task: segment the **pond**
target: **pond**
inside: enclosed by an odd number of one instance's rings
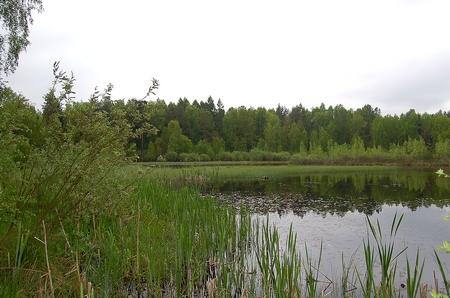
[[[397,283],[403,283],[406,279],[406,255],[410,257],[410,262],[414,262],[417,250],[420,249],[420,259],[426,258],[422,282],[434,285],[433,272],[443,282],[435,259],[434,250],[445,239],[450,239],[450,223],[443,220],[450,212],[450,180],[435,174],[436,169],[416,168],[387,169],[372,174],[369,167],[367,171],[350,173],[308,174],[272,179],[233,179],[212,183],[203,191],[240,208],[241,204],[249,208],[254,214],[254,218],[263,221],[269,220],[270,224],[276,226],[282,237],[287,235],[291,226],[297,234],[297,246],[302,249],[306,246],[317,260],[322,249],[322,264],[320,270],[325,281],[334,278],[342,272],[342,261],[348,266],[351,262],[359,267],[364,265],[363,241],[369,240],[367,219],[375,224],[379,221],[385,240],[389,242],[389,234],[393,218],[397,213],[397,219],[403,214],[403,219],[395,239],[396,252],[400,252],[405,246],[409,248],[397,259],[398,263]],[[439,250],[438,253],[448,269],[450,262],[450,256]]]

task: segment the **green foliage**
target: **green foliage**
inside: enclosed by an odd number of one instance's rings
[[[176,120],[173,120],[169,122],[168,129],[168,146],[167,150],[170,152],[176,152],[177,154],[184,153],[191,153],[194,147],[191,140],[186,136],[182,134],[182,132],[181,128]]]
[[[249,159],[248,154],[247,152],[239,151],[234,151],[233,153],[232,151],[231,157],[233,161],[245,161]]]
[[[450,295],[450,285],[448,280],[447,277],[446,271],[444,270],[444,266],[439,256],[435,250],[435,256],[438,263],[440,272],[443,279],[446,291],[446,295],[441,293],[439,293],[439,289],[433,290],[430,293],[433,298],[448,298]],[[450,244],[447,240],[443,240],[443,245],[437,247],[438,250],[442,250],[446,252],[446,253],[450,253]],[[444,176],[445,178],[449,178],[450,176],[447,174],[441,169],[439,169],[436,173],[439,177]],[[450,219],[450,214],[443,219],[446,221]]]
[[[6,241],[15,225],[21,223],[24,228],[31,229],[35,234],[42,221],[46,220],[49,231],[59,227],[58,222],[66,218],[79,218],[114,205],[120,197],[128,193],[125,186],[126,181],[115,184],[109,183],[115,176],[116,167],[130,160],[127,156],[128,139],[131,134],[130,127],[121,111],[113,109],[109,115],[96,109],[93,103],[71,103],[74,77],[66,77],[64,72],[58,71],[58,63],[54,64],[55,82],[45,98],[60,103],[58,110],[50,108],[50,104],[45,107],[42,115],[36,113],[22,97],[9,93],[1,99],[0,117],[4,120],[0,132],[3,141],[1,146],[7,145],[0,155],[0,164],[2,168],[0,212],[3,220],[1,230],[1,242]],[[62,89],[57,97],[55,88],[58,83]]]
[[[439,138],[439,139],[435,146],[435,157],[438,161],[443,162],[448,162],[450,159],[450,139],[446,139],[444,140],[441,138]]]
[[[266,161],[267,159],[267,152],[264,151],[257,148],[253,149],[249,152],[249,157],[251,161]]]
[[[173,151],[170,151],[166,153],[164,157],[165,160],[170,162],[174,162],[178,160],[178,155],[177,153]]]
[[[279,152],[281,148],[281,122],[277,115],[273,113],[269,112],[267,112],[266,117],[266,125],[264,130],[264,134],[266,146],[268,151],[271,152]]]
[[[4,73],[7,75],[14,72],[18,66],[19,54],[26,49],[30,42],[28,39],[29,35],[29,25],[33,23],[32,12],[35,11],[39,12],[43,11],[42,0],[29,0],[27,1],[0,1],[0,19],[2,23],[2,31],[0,35],[0,73]]]
[[[199,154],[207,155],[209,158],[209,160],[214,160],[216,155],[213,148],[210,143],[209,143],[205,140],[201,140],[195,145],[194,150],[195,152]]]
[[[218,154],[218,155],[217,159],[221,161],[231,161],[233,158],[231,153],[226,151],[220,151]]]
[[[341,105],[326,108],[323,104],[310,111],[301,106],[294,107],[290,112],[286,107],[279,105],[276,110],[257,109],[241,107],[231,108],[225,112],[221,100],[216,107],[211,97],[206,101],[195,101],[191,104],[187,98],[179,99],[178,103],[166,105],[164,101],[159,99],[153,102],[133,99],[126,103],[122,100],[121,105],[131,126],[133,133],[129,138],[128,155],[138,155],[141,161],[152,161],[169,152],[207,154],[210,160],[233,160],[232,151],[249,152],[257,148],[265,154],[252,154],[244,158],[235,156],[234,160],[277,160],[278,156],[268,153],[289,152],[297,163],[350,163],[371,164],[378,163],[421,164],[435,162],[445,163],[449,150],[447,144],[450,137],[450,130],[435,126],[448,122],[449,117],[441,113],[418,115],[413,109],[406,114],[382,117],[379,109],[367,105],[355,111],[346,109]],[[70,100],[72,94],[64,92],[63,96],[57,94],[53,87],[46,97],[45,115],[59,113],[63,107],[65,100]],[[109,113],[112,106],[119,106],[110,100],[111,84],[100,101],[96,103],[97,109]],[[61,76],[59,83],[69,90],[73,84],[71,77]],[[219,158],[219,152],[227,151],[231,154],[222,154]]]

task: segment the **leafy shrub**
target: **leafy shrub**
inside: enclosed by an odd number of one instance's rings
[[[248,152],[240,151],[235,151],[231,154],[232,156],[232,160],[235,161],[247,161],[251,158],[249,158],[249,154]]]
[[[176,162],[178,159],[178,155],[177,153],[173,151],[170,151],[166,153],[164,157],[168,162]]]
[[[289,161],[291,157],[291,154],[288,152],[278,152],[280,153],[276,153],[274,157],[275,157],[274,161]]]
[[[199,154],[204,154],[208,155],[209,159],[209,160],[213,160],[215,158],[215,154],[213,149],[210,143],[205,140],[200,140],[197,144],[194,149],[195,152]]]
[[[230,153],[226,151],[220,151],[218,155],[218,160],[223,161],[229,161],[233,160],[232,157],[231,153]]]
[[[206,154],[200,154],[200,161],[207,162],[205,161],[209,161],[211,160],[210,156],[209,156]]]
[[[2,227],[6,233],[0,236],[0,243],[6,240],[13,226],[18,223],[24,228],[30,230],[32,234],[37,232],[45,221],[49,235],[57,235],[52,230],[59,229],[61,222],[66,220],[72,222],[89,217],[101,210],[110,210],[110,212],[120,212],[122,198],[129,195],[132,188],[127,188],[127,180],[118,178],[116,170],[118,166],[135,159],[127,157],[128,140],[133,133],[120,105],[112,104],[108,113],[98,110],[99,99],[105,94],[94,94],[89,102],[72,102],[74,77],[67,77],[64,72],[59,72],[57,63],[54,68],[55,79],[53,86],[45,97],[45,105],[42,113],[33,112],[28,103],[19,96],[3,97],[0,109],[0,118],[3,124],[0,128],[0,138],[7,140],[14,163],[5,154],[0,154],[1,173],[9,173],[1,177],[0,186],[1,190],[0,213],[2,218],[11,228]],[[24,126],[16,126],[17,116],[25,112],[33,122],[23,121]],[[8,108],[9,103],[22,103],[14,115]],[[56,95],[57,84],[61,84],[60,95]]]
[[[178,160],[182,162],[188,162],[189,160],[189,154],[185,153],[180,153],[178,156]]]
[[[249,152],[249,159],[252,161],[262,161],[266,160],[266,153],[264,151],[257,148],[253,149]]]

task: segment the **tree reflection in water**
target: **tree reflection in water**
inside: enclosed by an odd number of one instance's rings
[[[219,198],[238,207],[242,204],[247,207],[253,212],[258,214],[277,213],[281,216],[290,212],[302,218],[306,213],[311,212],[324,216],[331,215],[344,216],[349,212],[359,212],[369,216],[375,213],[380,213],[385,205],[390,206],[404,206],[415,212],[418,208],[434,205],[440,208],[450,205],[450,180],[438,178],[433,169],[426,171],[404,169],[396,171],[387,171],[386,174],[356,173],[304,175],[279,179],[261,180],[230,180],[215,182],[213,187],[206,187],[203,192]]]

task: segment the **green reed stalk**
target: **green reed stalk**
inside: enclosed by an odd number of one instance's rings
[[[283,255],[284,257],[284,268],[280,268],[279,271],[284,275],[286,275],[286,284],[284,285],[284,289],[289,297],[300,296],[301,292],[301,284],[297,283],[300,279],[301,269],[302,269],[301,262],[301,258],[300,254],[296,252],[297,234],[293,232],[293,227],[291,222],[289,231],[286,242],[286,248],[287,253]]]
[[[415,259],[414,270],[412,274],[411,273],[411,266],[408,257],[406,257],[407,263],[407,279],[406,284],[407,294],[409,298],[413,298],[421,295],[420,290],[420,283],[422,276],[423,271],[425,262],[425,257],[423,260],[419,270],[419,248],[417,248],[416,258]]]
[[[444,268],[444,265],[441,260],[436,251],[434,251],[437,263],[438,263],[439,268],[444,285],[446,293],[447,293],[446,295],[450,297],[450,282],[448,281],[446,272]],[[439,288],[435,289],[436,293],[439,293]]]
[[[306,289],[309,297],[316,297],[318,294],[318,284],[319,278],[320,268],[322,257],[323,247],[321,242],[319,253],[319,256],[317,262],[313,264],[312,258],[309,253],[307,245],[305,243],[306,266],[305,264],[306,282]]]
[[[342,268],[341,285],[342,297],[353,297],[353,293],[356,289],[356,288],[353,282],[355,275],[358,272],[352,271],[353,275],[352,281],[350,281],[350,273],[351,271],[354,267],[353,261],[356,253],[356,250],[351,257],[348,266],[346,266],[344,259],[344,255],[342,252],[341,256]]]
[[[22,227],[21,223],[19,223],[18,228],[18,234],[17,238],[15,254],[14,261],[14,265],[15,271],[21,270],[20,269],[22,264],[24,251],[28,241],[29,234],[29,230],[27,230],[25,234],[22,234]]]
[[[12,278],[12,291],[15,293],[20,287],[19,277],[21,276],[21,269],[24,255],[24,251],[27,245],[28,240],[30,232],[27,230],[24,235],[22,232],[22,225],[19,221],[18,227],[16,247],[14,257],[13,271]]]
[[[367,298],[370,298],[376,295],[376,286],[374,278],[374,274],[375,254],[370,243],[370,239],[367,239],[367,243],[363,240],[364,256],[366,272],[365,280],[363,281],[358,271],[357,273],[358,279],[361,287],[363,296]]]
[[[390,297],[394,296],[395,291],[394,282],[396,270],[396,264],[392,262],[394,262],[398,256],[402,254],[407,248],[406,247],[394,256],[394,250],[395,238],[403,218],[402,214],[397,221],[397,215],[396,213],[391,224],[390,233],[390,237],[388,242],[385,242],[383,236],[379,220],[377,220],[377,225],[375,226],[373,225],[368,216],[367,217],[367,221],[371,232],[375,240],[381,269],[382,276],[381,281],[381,297]]]
[[[270,293],[272,288],[272,265],[271,254],[273,243],[270,239],[271,239],[270,233],[271,229],[269,227],[269,217],[266,218],[266,223],[262,225],[262,233],[263,234],[259,235],[259,229],[257,229],[257,241],[259,242],[256,248],[256,258],[261,275],[263,287],[263,291],[266,293]]]

